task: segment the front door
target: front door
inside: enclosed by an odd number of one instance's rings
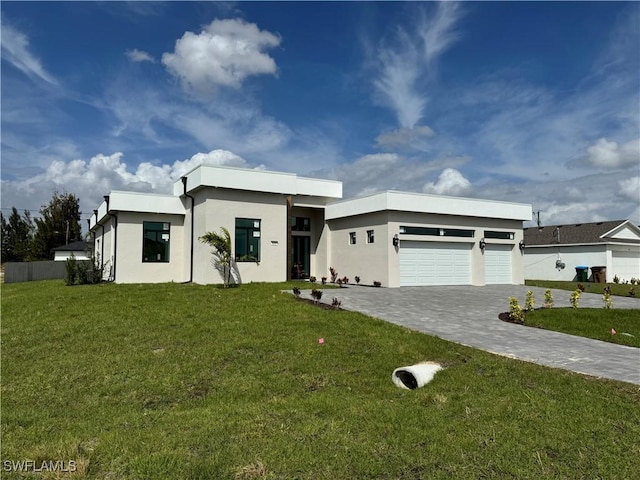
[[[292,236],[293,250],[293,264],[292,279],[305,279],[310,277],[310,236]]]

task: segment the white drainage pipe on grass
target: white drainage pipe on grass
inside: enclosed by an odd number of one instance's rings
[[[423,362],[418,364],[398,368],[393,371],[392,380],[397,387],[412,390],[423,386],[430,382],[438,371],[442,370],[442,366],[440,364],[433,362]]]

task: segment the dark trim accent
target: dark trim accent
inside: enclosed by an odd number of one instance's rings
[[[113,260],[113,278],[108,280],[116,281],[116,275],[117,253],[117,230],[118,220],[117,215],[110,213],[109,206],[109,201],[110,199],[108,195],[103,197],[106,203],[106,215],[113,218],[113,249],[114,253]],[[103,246],[104,244],[104,235],[103,237]],[[103,231],[104,233],[104,226]]]
[[[286,246],[287,252],[286,273],[286,277],[287,281],[292,280],[293,258],[293,254],[292,247],[293,249],[292,234],[292,215],[293,201],[291,195],[286,195],[286,223],[287,227]]]
[[[187,176],[182,176],[181,180],[183,184],[183,193],[186,197],[191,199],[191,229],[190,252],[190,264],[189,283],[193,282],[193,268],[194,246],[194,222],[195,214],[194,216],[195,204],[195,198],[187,193]]]

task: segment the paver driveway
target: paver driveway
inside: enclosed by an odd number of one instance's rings
[[[533,290],[538,305],[542,304],[545,289],[536,287],[501,285],[480,287],[462,286],[406,287],[392,289],[351,286],[330,291],[330,296],[342,300],[342,308],[359,312],[438,337],[498,354],[590,375],[640,384],[640,349],[535,328],[531,328],[500,321],[497,314],[508,310],[508,296],[516,296],[523,306],[527,290]],[[602,295],[584,293],[580,301],[580,307],[603,308]],[[640,308],[640,299],[613,297],[615,308]],[[552,290],[556,307],[569,306],[570,291]]]

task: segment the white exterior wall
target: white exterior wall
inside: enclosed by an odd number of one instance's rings
[[[199,237],[210,231],[220,232],[221,227],[228,228],[232,241],[232,249],[235,256],[235,218],[259,219],[261,223],[260,252],[260,262],[234,262],[233,281],[237,283],[253,282],[270,282],[285,281],[287,277],[287,219],[286,196],[277,194],[229,190],[225,189],[202,189],[192,194],[196,200],[196,208],[194,254],[194,282],[204,284],[222,283],[223,279],[214,266],[211,247],[198,241]]]
[[[329,223],[330,248],[329,263],[324,274],[330,280],[329,266],[337,270],[339,278],[348,277],[351,283],[355,283],[355,276],[359,276],[363,285],[372,285],[374,281],[380,281],[383,286],[389,286],[389,260],[393,248],[386,223],[388,216],[387,212],[376,212],[370,214],[332,220]],[[367,243],[367,230],[374,230],[374,243]],[[356,245],[350,245],[350,232],[356,232]]]
[[[184,274],[184,257],[183,253],[185,248],[184,215],[179,215],[127,212],[120,212],[116,215],[118,219],[117,228],[117,252],[116,275],[115,281],[119,283],[144,283],[183,282],[188,281]],[[169,262],[143,262],[143,225],[144,221],[153,222],[170,222],[170,241]]]
[[[110,280],[110,273],[113,263],[114,258],[113,245],[113,229],[112,227],[114,220],[109,218],[104,224],[104,229],[101,225],[95,228],[94,250],[96,258],[103,267],[103,280]]]
[[[525,275],[527,279],[537,280],[576,281],[576,266],[607,266],[606,245],[601,245],[565,246],[543,247],[530,246],[525,247]],[[564,269],[556,268],[556,260],[561,260],[565,265]],[[591,269],[588,274],[591,279]],[[609,271],[606,276],[609,277]]]

